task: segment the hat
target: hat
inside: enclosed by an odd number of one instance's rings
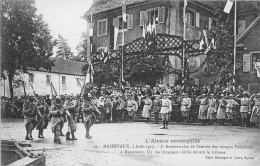
[[[231,93],[229,96],[230,97],[234,97],[234,94]]]
[[[28,97],[30,98],[34,98],[36,97],[32,94],[29,94]]]
[[[222,93],[222,94],[219,95],[222,97],[226,96]]]
[[[206,96],[205,92],[204,94],[203,92],[202,96]]]
[[[215,95],[211,93],[210,96],[214,96]]]

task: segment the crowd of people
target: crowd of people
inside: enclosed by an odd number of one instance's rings
[[[38,138],[44,138],[43,132],[47,127],[49,122],[51,122],[51,127],[54,134],[54,143],[61,143],[59,136],[64,136],[62,129],[66,120],[68,123],[68,130],[66,134],[66,140],[77,140],[74,134],[77,128],[76,123],[83,122],[86,129],[86,138],[92,138],[89,133],[91,126],[95,123],[102,123],[127,121],[132,122],[140,120],[140,114],[147,124],[151,121],[159,123],[161,117],[163,126],[162,129],[167,129],[170,122],[175,122],[185,124],[193,122],[200,123],[206,125],[226,125],[231,126],[236,125],[240,125],[244,127],[256,127],[260,128],[260,93],[252,94],[246,91],[246,87],[240,86],[235,86],[231,81],[225,85],[219,85],[213,82],[211,85],[199,87],[198,86],[164,85],[160,82],[152,88],[148,85],[131,87],[128,85],[121,89],[111,86],[98,88],[96,87],[91,87],[88,92],[83,95],[63,95],[50,98],[50,95],[41,96],[36,94],[21,98],[14,97],[10,105],[5,104],[5,109],[11,110],[10,115],[16,117],[25,117],[26,140],[32,140],[32,132],[35,127],[39,131]],[[4,98],[3,100],[7,101],[9,100]]]

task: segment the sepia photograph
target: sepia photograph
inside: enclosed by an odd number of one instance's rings
[[[1,0],[0,38],[1,70],[1,83],[0,87],[1,99],[1,127],[0,131],[1,141],[1,165],[6,166],[172,166],[176,165],[187,166],[260,166],[260,0]]]

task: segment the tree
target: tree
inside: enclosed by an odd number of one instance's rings
[[[59,33],[58,38],[56,41],[56,44],[58,49],[56,53],[57,55],[55,56],[60,57],[64,57],[66,59],[70,59],[74,56],[72,50],[71,52],[71,48],[68,45],[66,38],[65,40]]]
[[[78,57],[82,58],[81,59],[81,61],[86,61],[87,57],[88,45],[88,37],[87,33],[83,32],[81,35],[81,42],[78,44],[76,48],[78,52]]]
[[[53,47],[52,37],[49,32],[48,25],[43,21],[42,16],[36,15],[35,0],[17,0],[15,1],[3,1],[1,5],[1,18],[2,22],[1,27],[1,32],[2,38],[1,42],[2,48],[2,54],[1,58],[2,62],[2,71],[6,71],[9,82],[9,86],[11,98],[13,98],[13,78],[18,68],[24,72],[26,72],[29,67],[31,68],[38,69],[43,66],[46,69],[50,69],[54,64],[49,58],[52,54],[52,45]]]

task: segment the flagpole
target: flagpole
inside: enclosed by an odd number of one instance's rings
[[[235,77],[236,71],[236,25],[237,19],[236,21],[237,13],[237,2],[238,1],[234,0],[235,5],[234,16],[234,66],[233,73]],[[235,78],[233,81],[235,82]]]
[[[121,89],[122,87],[122,82],[124,79],[124,16],[123,11],[124,13],[123,8],[124,4],[124,0],[123,0],[122,11],[122,18],[123,16],[122,21],[122,49],[121,64],[121,82],[120,80],[121,84]]]
[[[184,23],[183,30],[183,60],[182,58],[183,64],[182,63],[183,67],[183,79],[185,74],[185,72],[184,74],[185,70],[185,46],[184,42],[186,39],[185,40],[186,36],[186,10],[187,0],[184,0],[183,16],[183,25]]]

